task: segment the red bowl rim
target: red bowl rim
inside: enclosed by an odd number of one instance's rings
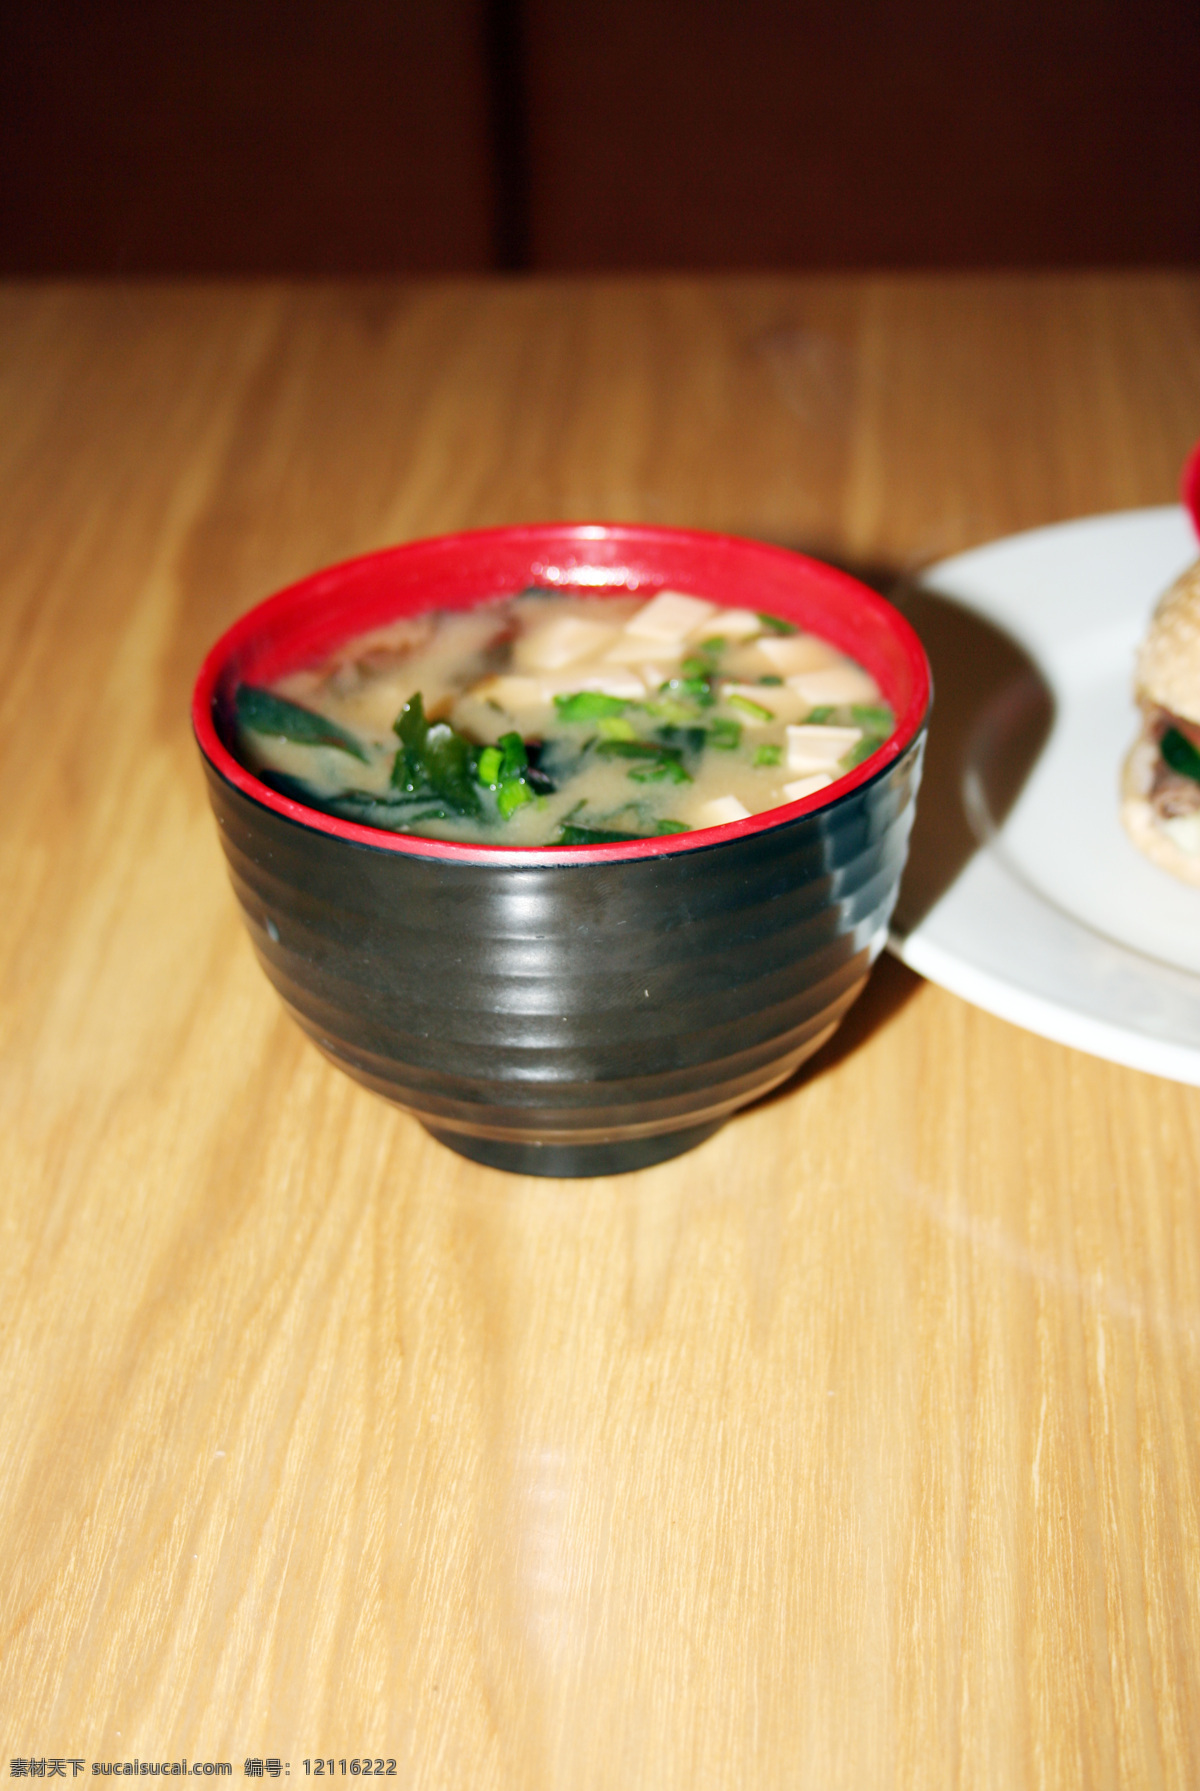
[[[215,643],[201,666],[192,697],[192,724],[202,754],[223,779],[257,804],[296,824],[357,846],[446,861],[540,866],[663,857],[747,838],[840,802],[904,754],[926,719],[932,693],[928,661],[913,628],[885,599],[845,572],[792,550],[724,533],[636,524],[554,523],[480,529],[424,538],[362,555],[315,572],[275,593],[241,616]],[[324,814],[277,792],[240,764],[220,738],[214,717],[218,705],[251,666],[266,679],[320,658],[341,641],[410,609],[469,607],[532,583],[592,593],[682,588],[729,606],[765,608],[811,627],[853,656],[875,677],[897,716],[895,728],[883,746],[835,784],[800,800],[716,827],[607,845],[511,847],[441,840],[377,829]],[[767,583],[771,602],[750,603],[748,592]],[[676,561],[672,573],[645,563]]]

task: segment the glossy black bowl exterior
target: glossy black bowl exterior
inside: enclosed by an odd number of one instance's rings
[[[913,631],[881,598],[834,569],[759,542],[643,525],[551,524],[481,531],[406,544],[313,574],[244,615],[213,647],[198,678],[191,712],[233,881],[262,964],[290,1009],[325,1054],[371,1088],[404,1106],[456,1151],[498,1167],[558,1176],[634,1169],[688,1149],[736,1109],[783,1080],[828,1037],[864,983],[897,894],[913,813],[929,699],[928,665]],[[232,753],[229,715],[238,682],[267,682],[398,616],[467,606],[531,585],[571,590],[700,591],[722,606],[758,608],[818,633],[870,670],[897,716],[891,737],[835,785],[772,811],[701,831],[603,846],[506,849],[406,838],[325,816],[267,787]]]
[[[656,856],[611,862],[448,861],[331,837],[277,813],[236,788],[206,760],[211,795],[235,888],[262,966],[291,1011],[325,1054],[369,1087],[413,1112],[436,1137],[466,1156],[508,1170],[563,1176],[613,1173],[649,1165],[697,1144],[737,1108],[779,1083],[827,1039],[861,989],[885,935],[907,849],[924,738],[924,727],[880,774],[820,808],[745,837]]]

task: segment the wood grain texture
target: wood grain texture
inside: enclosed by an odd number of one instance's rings
[[[24,1755],[233,1761],[250,1756],[395,1756],[398,1782],[419,1787],[1192,1787],[1200,1780],[1200,1094],[1027,1036],[884,962],[840,1035],[797,1081],[678,1162],[626,1178],[566,1184],[506,1177],[460,1161],[325,1064],[284,1016],[239,931],[185,718],[202,649],[248,603],[317,564],[417,533],[507,520],[596,515],[708,525],[809,546],[882,577],[1014,528],[1169,498],[1200,413],[1200,280],[1161,278],[658,281],[330,288],[12,288],[0,294],[0,702],[4,851],[0,859],[0,1764]]]

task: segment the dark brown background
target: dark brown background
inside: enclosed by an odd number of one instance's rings
[[[0,271],[11,273],[362,273],[509,268],[979,266],[1177,263],[1200,259],[1200,9],[1195,0],[1008,0],[1000,6],[945,0],[792,4],[779,0],[374,0],[4,0],[0,8]]]

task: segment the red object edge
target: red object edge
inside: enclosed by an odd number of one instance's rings
[[[1195,532],[1200,538],[1200,442],[1198,442],[1185,461],[1181,478],[1181,499],[1190,514]]]

